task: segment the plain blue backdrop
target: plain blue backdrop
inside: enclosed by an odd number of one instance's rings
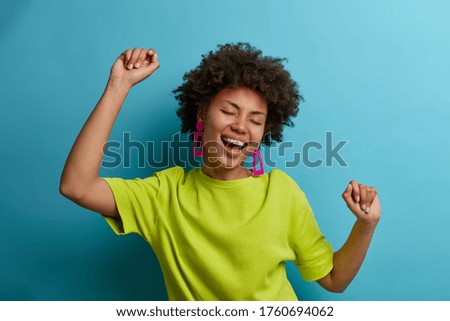
[[[268,55],[287,57],[286,67],[298,83],[305,100],[294,126],[285,130],[285,140],[295,142],[285,155],[276,157],[277,166],[292,176],[306,193],[323,232],[337,250],[345,242],[355,219],[340,196],[350,179],[377,186],[382,204],[382,217],[365,261],[357,276],[344,294],[328,293],[315,283],[304,282],[292,263],[287,265],[288,275],[300,300],[450,300],[450,294],[450,210],[447,204],[450,176],[449,126],[450,120],[450,41],[449,2],[442,0],[360,1],[356,0],[330,1],[305,0],[291,1],[21,1],[2,2],[0,13],[0,99],[1,109],[0,300],[166,300],[167,296],[160,268],[151,248],[136,235],[117,237],[99,215],[76,205],[59,194],[59,180],[64,164],[74,140],[103,92],[112,63],[124,49],[137,47],[155,47],[162,67],[152,76],[132,89],[114,126],[110,139],[119,141],[127,131],[136,142],[169,140],[179,129],[176,102],[171,91],[181,83],[183,74],[197,65],[202,55],[224,42],[248,41]],[[341,166],[336,161],[313,168],[300,164],[292,168],[285,163],[308,142],[315,141],[325,146],[326,132],[332,132],[334,146],[340,141],[348,141],[339,152],[348,166]],[[130,167],[100,168],[100,176],[132,178],[149,176],[155,168],[139,168],[136,155],[132,154]],[[326,157],[322,150],[309,155],[312,160]]]

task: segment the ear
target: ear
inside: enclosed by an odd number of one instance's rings
[[[204,119],[204,108],[201,106],[199,106],[197,110],[197,122],[205,120]]]

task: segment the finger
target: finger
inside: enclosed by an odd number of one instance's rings
[[[147,61],[148,59],[150,60],[150,64],[148,66],[149,70],[152,72],[159,68],[160,64],[158,60],[158,57],[156,52],[154,49],[150,49],[147,53],[148,54]]]
[[[353,198],[356,203],[359,203],[360,201],[360,193],[358,183],[354,180],[353,180],[349,183],[352,185],[353,193]]]
[[[371,206],[372,203],[377,194],[377,190],[373,187],[372,186],[368,186],[366,190],[367,194],[367,202],[368,206]]]
[[[148,51],[148,52],[151,57],[151,63],[157,63],[159,64],[157,52],[152,48]]]
[[[351,196],[352,189],[352,185],[350,184],[348,184],[345,190],[342,195],[344,198],[350,196]]]
[[[147,66],[151,64],[152,57],[155,53],[154,49],[150,48],[149,50],[146,50],[146,57],[141,64],[141,66]]]
[[[132,50],[129,49],[127,50],[122,53],[125,56],[124,63],[125,68],[128,64],[132,54]]]
[[[354,201],[352,197],[352,194],[353,188],[351,184],[348,184],[346,189],[343,193],[342,196],[344,200],[349,208],[355,207],[356,203]]]
[[[366,193],[367,197],[366,202],[367,207],[366,212],[369,213],[370,209],[371,206],[374,198],[374,194],[373,191],[369,185],[366,189]]]
[[[368,206],[369,208],[367,201],[367,187],[363,184],[359,184],[360,196],[360,206],[363,211],[367,213],[368,211]]]
[[[128,63],[127,68],[131,70],[132,68],[133,70],[134,65],[136,62],[138,58],[140,53],[140,49],[135,47],[132,53],[131,57]]]
[[[143,49],[141,49],[137,60],[135,64],[134,63],[134,68],[139,68],[142,64],[142,62],[146,59],[147,55],[147,51],[144,47]]]
[[[354,190],[353,189],[353,185],[349,183],[347,186],[346,190],[343,192],[342,196],[347,205],[348,208],[356,215],[363,215],[364,211],[362,211],[358,203],[354,201],[353,194]]]

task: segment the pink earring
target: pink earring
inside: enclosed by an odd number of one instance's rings
[[[253,176],[258,176],[264,174],[264,169],[261,155],[258,147],[252,154],[252,162]],[[260,169],[257,169],[256,159],[257,157],[260,165]]]
[[[196,126],[197,131],[195,132],[194,141],[193,155],[196,156],[203,156],[203,135],[204,123],[201,121],[197,121]]]

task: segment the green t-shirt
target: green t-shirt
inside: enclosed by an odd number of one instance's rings
[[[289,176],[280,170],[274,169],[268,174],[227,181],[210,178],[200,169],[193,169],[187,173],[180,167],[174,167],[156,173],[150,177],[143,179],[104,178],[112,190],[122,221],[104,216],[107,221],[117,235],[136,233],[144,238],[152,247],[161,265],[170,300],[298,300],[286,276],[285,261],[294,261],[304,279],[311,282],[327,275],[332,269],[333,249],[321,233],[304,193]]]

